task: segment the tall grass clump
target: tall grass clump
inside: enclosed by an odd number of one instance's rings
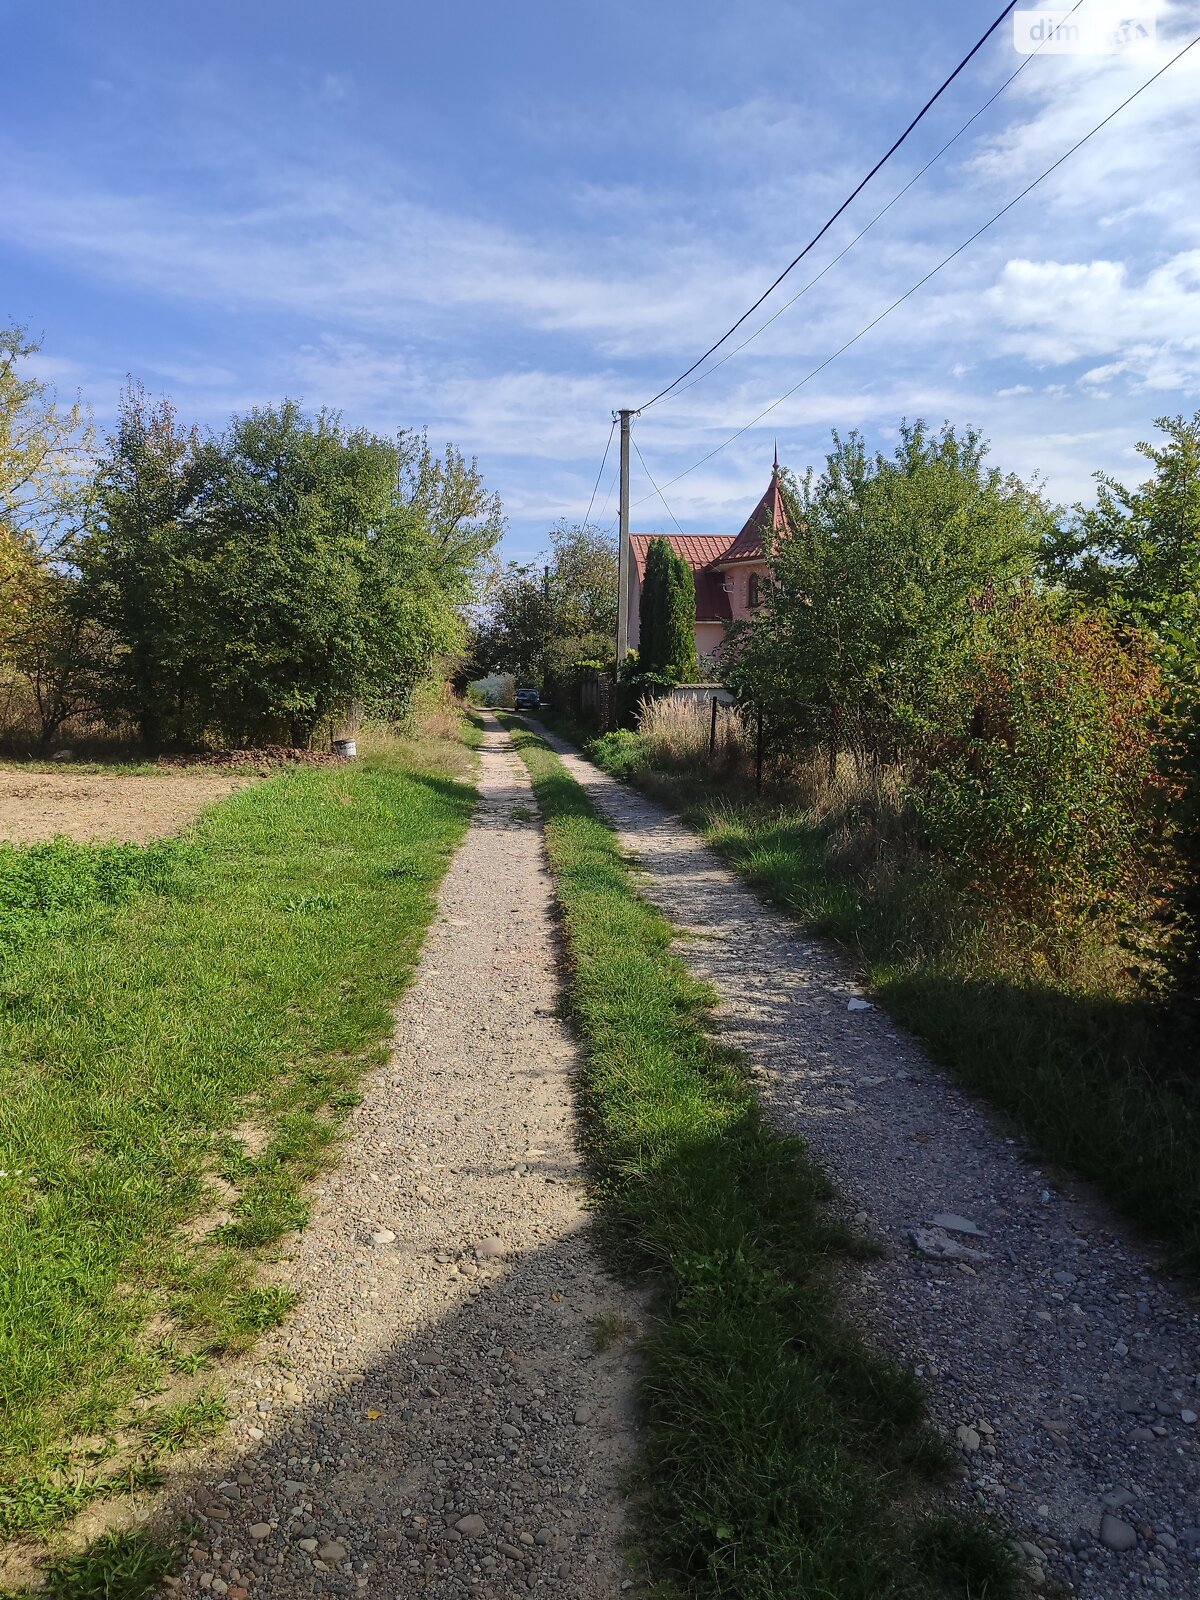
[[[647,702],[642,707],[638,725],[643,751],[650,764],[668,771],[743,773],[751,769],[754,755],[754,736],[745,714],[737,706],[718,704],[715,749],[710,753],[711,723],[711,703],[684,696],[665,696]]]

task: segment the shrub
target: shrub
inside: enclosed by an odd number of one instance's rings
[[[1163,909],[1165,974],[1171,995],[1194,1017],[1200,1010],[1200,693],[1177,692],[1164,744],[1164,771],[1172,795],[1171,829],[1164,846],[1167,893]]]
[[[592,741],[588,748],[591,756],[604,770],[621,779],[627,779],[647,764],[647,757],[641,736],[631,730],[621,729],[603,735]]]
[[[931,845],[952,858],[978,888],[999,897],[1022,919],[1059,926],[1081,917],[1105,917],[1120,925],[1146,910],[1153,812],[1147,804],[1155,778],[1154,720],[1163,700],[1162,678],[1141,635],[1123,636],[1098,617],[1057,611],[1042,601],[1025,598],[980,613],[960,693],[958,725],[951,735],[927,748],[913,773],[919,815]]]

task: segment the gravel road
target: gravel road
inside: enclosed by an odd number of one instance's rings
[[[675,816],[605,775],[549,733],[545,735],[638,860],[642,891],[683,930],[679,949],[689,968],[719,991],[722,1038],[745,1050],[754,1064],[764,1103],[779,1126],[800,1134],[839,1188],[848,1214],[886,1246],[885,1258],[847,1272],[845,1302],[870,1338],[916,1370],[926,1383],[933,1420],[960,1452],[963,1499],[995,1513],[1018,1541],[1033,1581],[1093,1600],[1200,1595],[1200,1302],[1190,1288],[1161,1274],[1151,1245],[1123,1225],[1085,1185],[1039,1169],[1017,1138],[930,1062],[918,1045],[865,999],[837,953],[761,901]]]
[[[230,1388],[235,1417],[174,1507],[198,1521],[189,1561],[172,1591],[254,1596],[505,1597],[537,1591],[598,1600],[632,1584],[621,1550],[622,1522],[617,1480],[633,1455],[631,1345],[640,1309],[628,1291],[605,1275],[590,1241],[573,1136],[573,1043],[559,1018],[551,887],[527,776],[506,735],[489,719],[481,757],[480,801],[470,833],[447,875],[416,979],[399,1007],[393,1057],[373,1078],[350,1121],[338,1168],[321,1186],[316,1213],[281,1275],[303,1292],[301,1308],[236,1369]]]

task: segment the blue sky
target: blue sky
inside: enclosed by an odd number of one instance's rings
[[[477,456],[510,513],[509,554],[532,553],[556,518],[584,516],[615,406],[640,404],[697,356],[793,256],[997,12],[999,3],[762,4],[762,0],[608,0],[602,5],[342,0],[338,6],[216,0],[200,5],[0,4],[9,67],[0,133],[0,320],[23,322],[45,341],[40,367],[69,396],[78,387],[104,427],[127,373],[174,397],[183,415],[220,426],[233,411],[290,394],[381,430],[422,426]],[[885,445],[901,415],[981,425],[1002,468],[1041,476],[1056,499],[1087,497],[1094,468],[1137,475],[1133,446],[1158,414],[1200,407],[1200,45],[1055,175],[877,329],[754,428],[666,491],[671,511],[686,531],[736,529],[763,488],[776,437],[783,461],[800,469],[821,459],[832,427],[858,426]],[[1159,8],[1157,55],[1037,57],[962,138],[823,279],[711,377],[645,413],[634,435],[659,485],[675,478],[820,363],[1073,143],[1200,28],[1200,0]],[[1021,63],[1005,26],[837,228],[748,327],[750,332],[834,255]],[[672,526],[655,497],[635,510],[636,528]],[[652,492],[636,461],[634,501]]]

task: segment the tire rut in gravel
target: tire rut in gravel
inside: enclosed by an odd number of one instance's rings
[[[527,774],[505,733],[488,717],[482,746],[479,806],[466,840],[447,874],[417,975],[398,1008],[394,1052],[350,1118],[337,1169],[320,1185],[315,1213],[283,1275],[303,1293],[299,1310],[238,1366],[229,1385],[234,1420],[173,1502],[197,1527],[176,1592],[247,1596],[508,1597],[536,1590],[592,1600],[619,1594],[628,1581],[618,1480],[633,1454],[631,1346],[640,1306],[603,1268],[590,1237],[574,1137],[574,1046],[560,1018],[550,881]],[[608,1348],[596,1350],[596,1321],[605,1326]]]
[[[678,817],[599,771],[559,738],[539,728],[640,865],[639,888],[681,929],[680,952],[691,971],[718,990],[721,1039],[747,1052],[766,1108],[778,1127],[800,1134],[839,1188],[847,1213],[886,1247],[884,1258],[846,1272],[845,1305],[873,1341],[914,1369],[926,1384],[933,1419],[959,1455],[966,1507],[994,1512],[1020,1546],[1031,1577],[1093,1600],[1200,1594],[1200,1302],[1193,1287],[1163,1275],[1153,1251],[1082,1182],[1041,1169],[982,1103],[960,1090],[882,1010],[865,1002],[849,968],[833,949],[758,899]]]

